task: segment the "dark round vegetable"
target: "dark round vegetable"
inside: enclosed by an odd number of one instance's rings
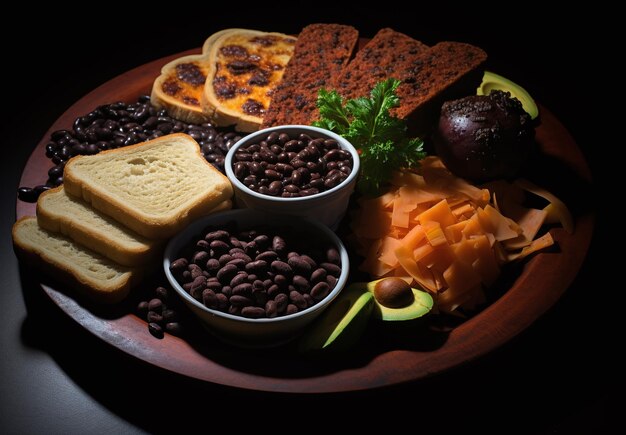
[[[510,97],[510,92],[491,91],[490,96],[471,96],[445,103],[442,107],[438,127],[434,136],[436,151],[448,169],[456,175],[474,181],[486,181],[492,179],[513,177],[525,162],[533,145],[534,129],[530,116],[524,111],[520,102],[516,99]]]

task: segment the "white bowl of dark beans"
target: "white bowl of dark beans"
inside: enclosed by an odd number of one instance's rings
[[[360,165],[359,155],[354,147],[342,137],[325,129],[302,125],[286,125],[261,130],[244,137],[232,146],[225,158],[225,171],[234,188],[236,202],[239,207],[251,208],[264,211],[308,217],[319,221],[332,228],[336,228],[347,210],[350,196],[354,190]]]
[[[348,254],[342,242],[333,231],[319,222],[289,215],[280,215],[247,209],[238,209],[205,217],[193,223],[169,241],[164,256],[164,269],[169,283],[206,328],[221,340],[243,347],[263,347],[279,345],[293,339],[330,304],[346,284],[349,270]]]

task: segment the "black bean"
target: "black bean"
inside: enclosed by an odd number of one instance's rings
[[[234,295],[230,296],[229,301],[232,305],[232,306],[239,307],[251,306],[253,304],[252,300],[244,296],[238,295]]]
[[[206,287],[207,282],[206,277],[202,276],[198,276],[192,281],[189,292],[191,296],[198,300],[201,300],[203,291]]]
[[[326,262],[320,264],[320,267],[324,268],[328,273],[328,274],[332,275],[336,277],[339,277],[341,273],[341,267],[335,264]]]
[[[34,189],[27,187],[19,187],[18,192],[18,198],[23,201],[26,202],[36,202],[39,195]]]
[[[248,282],[246,282],[238,285],[232,288],[232,291],[233,295],[245,296],[246,297],[251,297],[253,289],[253,285]]]
[[[227,310],[228,313],[232,315],[239,316],[241,315],[241,307],[230,305]]]
[[[138,304],[137,308],[137,312],[145,319],[147,315],[148,311],[148,302],[146,301],[142,301]]]
[[[221,240],[214,240],[210,242],[210,248],[216,252],[223,253],[228,252],[230,248],[229,244]]]
[[[320,282],[313,286],[313,287],[310,292],[311,297],[315,300],[317,301],[321,301],[323,299],[329,294],[330,290],[330,286],[325,282]]]
[[[193,255],[193,263],[198,264],[196,265],[202,266],[206,265],[207,262],[209,258],[209,254],[205,251],[200,251]]]
[[[281,292],[280,287],[276,284],[274,284],[267,289],[267,295],[271,298],[276,298]]]
[[[270,263],[277,259],[278,258],[278,254],[273,251],[269,250],[263,252],[259,254],[255,257],[255,260],[263,260],[269,263]]]
[[[307,308],[307,304],[301,293],[297,291],[291,291],[289,294],[289,299],[297,308],[302,310]]]
[[[218,260],[220,265],[223,266],[227,264],[233,259],[231,255],[229,254],[222,254],[221,256],[220,254]],[[219,254],[215,251],[213,251],[211,252],[215,255]]]
[[[284,239],[282,237],[278,236],[274,236],[272,240],[272,247],[273,251],[274,251],[280,255],[280,254],[286,250],[286,243]]]
[[[163,319],[162,315],[153,311],[148,311],[147,317],[147,321],[150,323],[154,322],[155,323],[160,323],[164,320]]]
[[[235,176],[239,179],[246,177],[248,172],[248,167],[245,163],[241,162],[237,162],[234,166],[234,172]]]
[[[202,295],[202,301],[205,306],[212,309],[216,309],[218,305],[218,302],[216,294],[213,290],[207,288],[207,289],[203,290]]]
[[[148,309],[151,311],[157,312],[161,312],[163,308],[163,303],[160,299],[156,298],[154,298],[149,301],[148,305]]]
[[[189,264],[188,266],[188,270],[191,274],[191,278],[194,279],[199,276],[201,276],[203,275],[203,271],[201,267],[195,264]]]
[[[277,309],[278,313],[280,313],[284,312],[287,306],[289,298],[288,297],[285,293],[279,293],[274,297],[274,301],[275,301],[277,305]]]
[[[300,273],[310,277],[311,268],[311,264],[299,255],[292,255],[288,260],[288,264],[296,273]]]
[[[264,308],[259,307],[247,306],[243,308],[242,308],[241,312],[242,316],[249,318],[260,318],[265,317],[265,312]]]
[[[255,260],[255,261],[248,263],[245,267],[247,272],[252,273],[264,273],[266,272],[268,268],[268,264],[266,261],[262,260]]]
[[[247,263],[244,259],[240,258],[235,258],[231,260],[226,264],[232,264],[236,266],[239,270],[243,270],[245,267]]]
[[[311,282],[313,283],[317,283],[326,280],[327,272],[324,268],[316,268],[311,274]]]
[[[288,141],[290,140],[290,136],[284,133],[280,133],[278,137],[278,142],[282,145],[283,145]]]
[[[230,236],[230,235],[227,231],[223,230],[215,230],[217,231],[212,231],[206,234],[204,238],[207,242],[211,242],[215,240],[220,240],[225,241],[229,240]]]
[[[293,286],[301,293],[308,293],[310,289],[310,285],[308,280],[304,277],[300,275],[295,275],[292,280]]]
[[[206,269],[211,272],[215,272],[219,270],[221,266],[219,260],[218,260],[214,258],[210,258],[206,263]]]
[[[156,296],[164,302],[166,302],[168,300],[169,296],[169,291],[165,287],[159,286],[155,289],[155,292]]]
[[[277,285],[281,287],[285,287],[288,283],[288,278],[284,275],[280,274],[276,274],[273,279],[273,282]]]
[[[329,275],[326,277],[326,281],[332,289],[333,288],[334,288],[338,280],[338,279],[331,275]]]
[[[216,293],[217,304],[217,308],[221,311],[225,311],[227,308],[229,304],[228,296],[227,295],[222,293],[218,293],[217,295]]]
[[[211,281],[207,280],[206,287],[217,293],[218,292],[222,291],[223,286],[222,285],[219,281]]]
[[[228,264],[224,266],[219,270],[218,270],[216,275],[219,280],[224,284],[229,283],[238,271],[238,269],[235,265],[229,264]]]
[[[187,259],[185,258],[180,258],[178,259],[173,261],[170,265],[170,271],[175,274],[180,273],[187,269],[188,263]]]
[[[246,272],[242,272],[235,275],[230,282],[229,286],[233,288],[235,287],[242,283],[247,282],[248,275]]]
[[[273,300],[268,300],[265,305],[265,309],[266,317],[271,318],[273,318],[277,316],[278,312],[277,307],[277,303]]]
[[[313,195],[319,193],[319,190],[316,188],[310,188],[308,189],[304,189],[299,192],[300,196],[308,196]]]
[[[293,272],[292,266],[289,264],[279,260],[276,260],[271,263],[271,270],[278,274],[284,275],[287,276],[291,276]]]
[[[288,304],[285,311],[285,314],[288,315],[297,313],[299,311],[297,306],[293,304]],[[307,303],[305,302],[304,302],[305,304]]]
[[[196,247],[203,250],[208,251],[210,250],[210,243],[205,240],[198,240],[196,243]]]
[[[161,339],[164,337],[164,333],[162,327],[158,324],[154,322],[150,322],[148,325],[148,329],[151,335],[152,335],[156,338]]]

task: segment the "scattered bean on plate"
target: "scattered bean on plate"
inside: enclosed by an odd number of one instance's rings
[[[88,114],[75,120],[71,129],[58,130],[52,133],[45,148],[46,156],[56,165],[48,170],[48,179],[45,184],[32,187],[18,187],[18,199],[28,202],[35,202],[41,193],[62,184],[64,166],[71,157],[78,155],[93,155],[103,150],[119,148],[153,139],[167,134],[180,132],[188,134],[198,142],[205,158],[219,170],[224,173],[224,157],[228,151],[242,136],[230,129],[217,128],[210,123],[199,124],[189,124],[170,117],[165,110],[158,110],[150,104],[150,96],[142,96],[134,103],[117,102],[100,106]]]
[[[183,329],[180,320],[179,311],[175,301],[170,300],[169,296],[170,292],[167,288],[158,285],[148,300],[141,301],[137,306],[137,312],[141,318],[148,322],[148,331],[155,337],[160,339],[164,337],[164,333],[167,332],[173,335],[182,335]]]
[[[170,271],[186,292],[209,308],[230,314],[251,318],[271,318],[295,313],[307,309],[324,299],[334,288],[341,272],[340,252],[329,243],[302,239],[302,234],[290,233],[285,229],[236,230],[234,224],[218,228],[208,228],[195,242],[187,254],[171,262]]]
[[[353,163],[351,153],[340,148],[335,139],[314,138],[304,133],[291,136],[285,133],[272,132],[265,139],[257,143],[238,148],[233,157],[233,173],[247,188],[262,194],[287,198],[310,196],[334,188],[343,182],[352,171]]]

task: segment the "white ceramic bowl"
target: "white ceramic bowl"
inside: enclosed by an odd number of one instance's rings
[[[303,125],[286,125],[260,130],[242,138],[228,152],[225,159],[225,171],[234,188],[235,198],[238,207],[254,209],[269,212],[301,216],[317,220],[334,229],[338,226],[347,209],[350,196],[354,190],[360,166],[359,156],[353,145],[342,137],[325,129]],[[341,148],[347,151],[352,155],[353,167],[348,177],[340,184],[331,189],[311,196],[290,198],[276,197],[259,193],[247,188],[233,173],[233,156],[240,147],[249,145],[263,141],[271,132],[286,133],[292,136],[304,133],[314,138],[326,138],[336,140]]]
[[[335,297],[341,292],[347,281],[349,270],[349,259],[345,246],[333,231],[318,222],[285,215],[278,215],[246,209],[239,209],[208,216],[196,221],[170,240],[165,250],[163,265],[165,273],[170,284],[187,305],[209,331],[222,340],[242,347],[265,347],[279,345],[296,337],[302,329],[322,313]],[[184,251],[195,243],[206,227],[215,227],[234,221],[243,229],[264,226],[272,228],[294,228],[317,240],[324,239],[337,248],[341,257],[341,274],[334,288],[325,299],[310,307],[294,314],[271,318],[251,319],[222,312],[208,308],[185,291],[169,270],[171,262],[181,257]]]

